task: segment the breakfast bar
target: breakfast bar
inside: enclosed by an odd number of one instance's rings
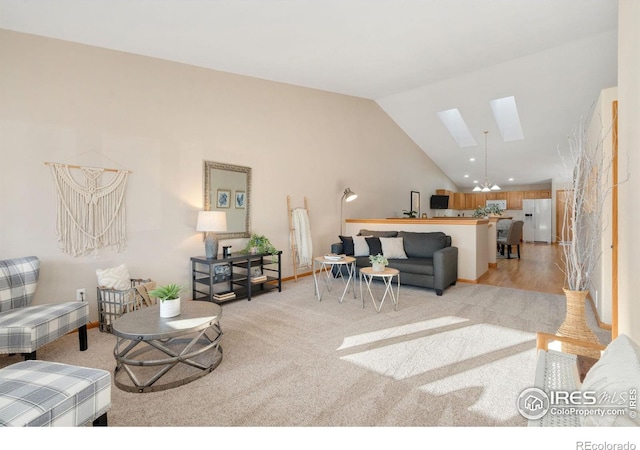
[[[490,254],[495,257],[495,235],[493,240],[493,246],[490,247],[490,233],[492,229],[495,234],[495,223],[491,223],[490,219],[480,218],[441,217],[428,219],[408,219],[398,218],[376,219],[345,219],[345,229],[346,235],[356,235],[363,229],[370,230],[391,231],[430,232],[442,232],[452,237],[452,244],[458,248],[458,281],[474,283],[488,270],[490,263]]]

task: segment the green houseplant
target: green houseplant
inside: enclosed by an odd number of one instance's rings
[[[413,211],[403,210],[403,215],[407,216],[407,218],[416,218],[417,216],[417,212],[412,210]]]
[[[386,257],[379,253],[376,255],[371,255],[369,256],[369,260],[372,265],[373,270],[377,272],[381,272],[384,271],[384,267],[388,265],[388,261]]]
[[[269,253],[273,255],[278,253],[276,248],[272,244],[268,238],[263,235],[252,234],[245,247],[245,251],[248,253]]]
[[[158,287],[148,292],[151,297],[157,297],[160,301],[160,317],[165,318],[176,316],[180,314],[180,293],[183,287],[175,283],[171,283],[163,286]]]

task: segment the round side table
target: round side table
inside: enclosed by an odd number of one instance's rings
[[[331,291],[333,284],[334,278],[341,278],[344,284],[344,289],[340,298],[341,304],[350,286],[352,287],[354,299],[356,295],[353,285],[355,283],[356,269],[355,263],[356,259],[350,256],[343,256],[339,259],[329,259],[322,256],[313,259],[313,272],[315,287],[315,293],[320,301],[325,291]],[[334,277],[332,268],[335,266],[342,266],[346,267],[348,275],[346,280],[340,267],[339,268],[338,275]],[[318,276],[322,279],[324,274],[324,280],[322,292],[320,290]],[[315,270],[317,265],[319,265],[319,270]]]
[[[365,267],[360,269],[360,291],[363,307],[365,302],[364,297],[362,282],[364,279],[367,290],[377,312],[379,313],[388,294],[394,304],[394,310],[397,310],[399,296],[400,280],[400,272],[396,269],[386,267],[384,271],[378,272],[374,271],[372,267]],[[384,282],[385,290],[379,304],[377,304],[374,296],[371,290],[371,283],[374,278],[379,278]],[[396,277],[397,286],[395,293],[392,284],[394,277]]]

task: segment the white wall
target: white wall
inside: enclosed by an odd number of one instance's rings
[[[593,145],[601,143],[603,166],[608,172],[601,174],[603,184],[602,191],[605,195],[602,201],[602,219],[601,224],[602,230],[600,246],[601,256],[594,269],[591,280],[590,295],[594,300],[601,320],[610,325],[612,321],[612,242],[613,238],[612,219],[613,204],[610,190],[613,180],[613,174],[610,166],[613,150],[613,139],[612,128],[613,124],[612,107],[613,101],[617,100],[617,87],[603,90],[594,108],[587,132],[588,141]],[[625,177],[621,176],[621,180]]]
[[[637,196],[640,191],[640,64],[640,3],[636,0],[618,0],[619,13],[618,17],[619,37],[618,59],[619,135],[619,173],[630,173],[630,179],[619,188],[619,291],[618,312],[619,332],[627,334],[640,344],[640,278],[637,271],[640,266],[640,239],[638,239],[638,224],[640,224],[640,203]]]
[[[284,252],[284,277],[293,275],[289,251],[289,227],[286,198],[291,195],[294,206],[302,206],[304,196],[308,197],[314,252],[325,253],[340,231],[340,198],[347,185],[360,195],[356,201],[344,205],[345,217],[401,217],[403,209],[410,209],[410,190],[420,191],[423,201],[438,189],[453,184],[373,101],[197,68],[191,66],[18,33],[0,30],[0,239],[0,259],[36,254],[42,261],[41,279],[34,303],[74,300],[76,288],[86,288],[92,308],[92,321],[98,320],[95,303],[96,269],[127,263],[133,277],[151,277],[161,283],[178,282],[190,288],[190,256],[204,254],[202,235],[194,231],[198,212],[203,204],[203,159],[252,167],[252,231],[268,236]],[[127,169],[132,171],[126,191],[128,248],[120,254],[101,249],[96,256],[72,257],[59,251],[56,240],[53,180],[46,161]],[[245,241],[221,241],[238,251]]]

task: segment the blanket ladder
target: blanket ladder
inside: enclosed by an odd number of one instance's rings
[[[299,262],[298,259],[298,245],[296,241],[295,234],[296,236],[293,217],[293,213],[294,209],[291,205],[291,198],[288,194],[287,199],[287,203],[289,223],[290,241],[293,269],[294,275],[294,279],[297,283]],[[306,195],[304,198],[304,210],[306,210],[308,216],[308,203]]]

